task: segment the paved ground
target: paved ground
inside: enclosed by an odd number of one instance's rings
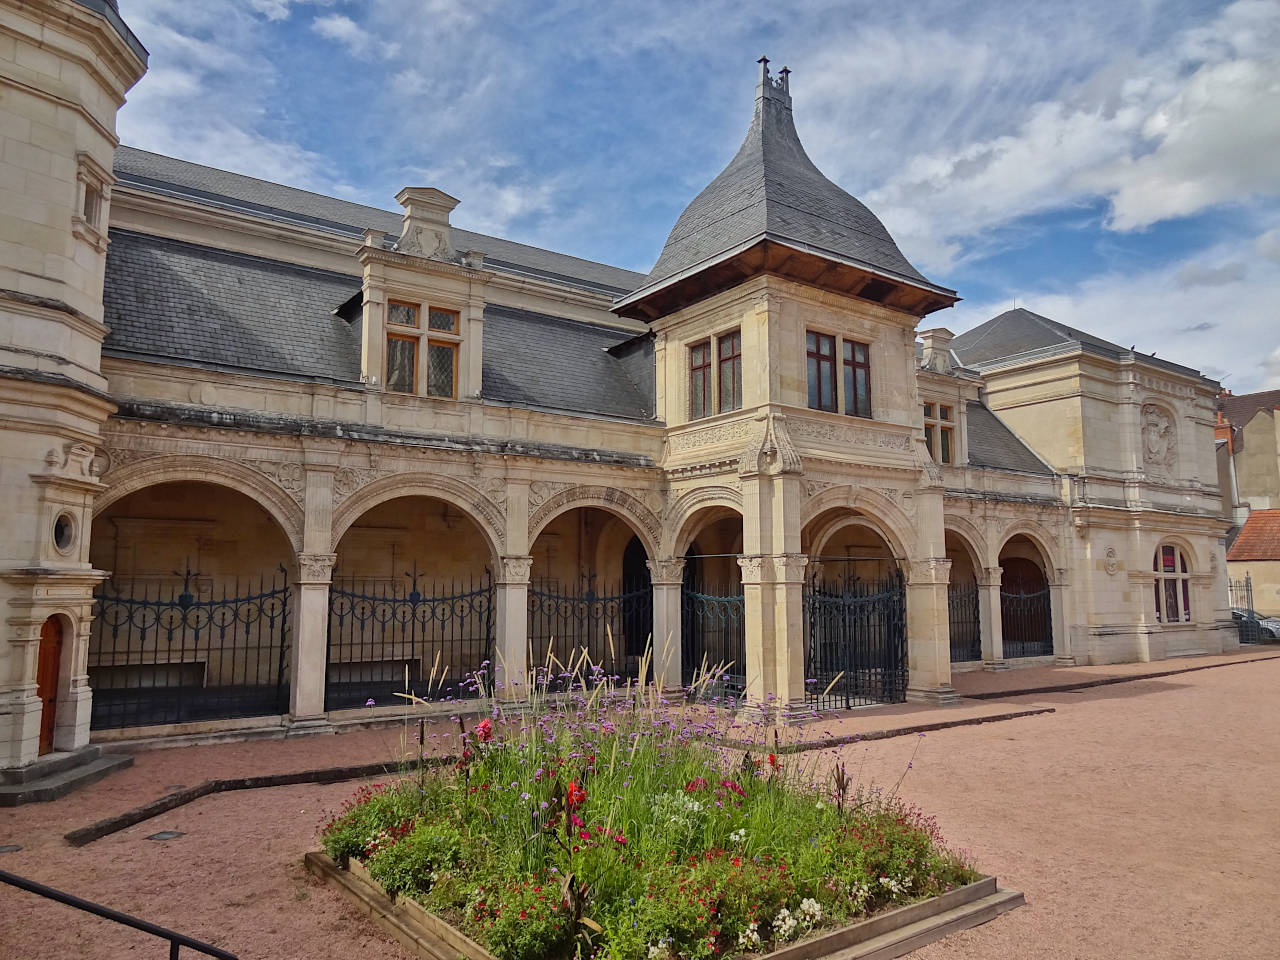
[[[839,752],[863,780],[892,785],[918,749],[900,792],[936,815],[948,841],[969,851],[979,865],[1027,894],[1029,906],[913,954],[920,958],[1276,957],[1280,936],[1275,877],[1280,852],[1280,661],[1272,659],[1065,693],[1047,692],[947,710],[906,708],[861,712],[855,723],[880,728],[987,710],[1054,706],[1053,714],[843,747]],[[133,768],[55,803],[0,810],[0,844],[21,843],[23,851],[0,855],[0,867],[118,907],[223,946],[246,958],[405,957],[402,951],[301,870],[301,854],[315,847],[315,827],[356,785],[290,787],[211,796],[78,850],[64,844],[61,833],[203,779],[377,760],[400,753],[400,732],[392,729],[286,741],[214,745],[142,753]],[[164,956],[155,941],[7,888],[0,888],[0,958]],[[1085,677],[1083,670],[1142,673],[1171,664],[1066,670],[1068,678]],[[1016,690],[1040,671],[1020,671],[994,680]],[[169,843],[145,840],[146,835],[170,828],[187,834]]]

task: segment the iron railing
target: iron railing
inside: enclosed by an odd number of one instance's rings
[[[803,594],[805,679],[810,701],[821,709],[838,709],[870,704],[904,702],[908,680],[905,593],[900,575],[877,581],[850,580],[820,581],[815,578],[806,584]]]
[[[569,681],[569,669],[580,662],[583,648],[590,663],[582,663],[582,676],[589,684],[608,679],[622,682],[639,679],[639,665],[651,638],[653,594],[650,585],[600,594],[589,588],[582,592],[560,592],[548,587],[528,590],[528,632],[530,667],[538,669],[549,668],[555,681]]]
[[[363,707],[372,699],[376,705],[405,704],[396,693],[412,693],[427,699],[467,699],[483,694],[493,677],[494,589],[487,572],[482,578],[455,579],[424,584],[416,566],[401,579],[335,578],[330,588],[325,697],[326,711]]]
[[[741,696],[746,686],[744,614],[744,598],[741,587],[718,587],[685,583],[681,595],[681,682],[687,688],[703,673],[718,667],[722,668],[718,676],[705,685],[704,692],[711,696]]]
[[[1006,659],[1053,655],[1053,641],[1051,605],[1051,592],[1048,586],[1036,591],[1014,583],[1009,589],[1001,589],[1001,620],[1003,644],[1003,655]]]
[[[951,662],[973,662],[982,660],[979,591],[976,581],[948,584],[948,600]]]
[[[1250,573],[1242,579],[1228,579],[1230,613],[1239,633],[1239,642],[1249,644],[1255,644],[1263,642],[1263,635],[1253,603],[1253,587]]]
[[[217,947],[102,905],[5,871],[0,869],[0,881],[18,888],[162,939],[169,943],[169,960],[178,960],[181,947],[221,960],[238,960],[236,955]]]
[[[201,588],[202,576],[187,569],[179,585],[141,581],[106,582],[96,595],[86,667],[93,692],[91,725],[98,729],[283,714],[288,708],[289,588],[283,567],[245,583],[223,584],[214,597],[214,587]],[[196,595],[207,590],[209,598]]]

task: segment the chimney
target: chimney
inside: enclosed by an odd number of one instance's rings
[[[456,261],[457,257],[452,244],[449,214],[460,202],[439,189],[427,187],[406,187],[396,195],[396,199],[405,209],[402,235],[394,248],[400,252],[441,260]]]
[[[940,327],[922,331],[919,334],[923,342],[923,349],[922,366],[926,369],[941,373],[949,373],[953,366],[950,349],[950,344],[955,335],[948,329]]]

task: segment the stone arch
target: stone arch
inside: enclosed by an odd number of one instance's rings
[[[358,490],[345,499],[335,509],[332,523],[331,550],[335,550],[347,530],[365,513],[385,502],[405,497],[425,497],[441,500],[461,510],[480,530],[490,551],[496,570],[505,545],[505,518],[502,509],[468,485],[448,476],[413,473],[401,473],[379,479]]]
[[[1153,558],[1163,545],[1171,545],[1177,547],[1184,555],[1188,562],[1189,574],[1201,573],[1209,565],[1201,563],[1198,553],[1191,541],[1180,535],[1171,533],[1158,534],[1151,551]],[[1142,570],[1148,570],[1152,561],[1144,556]]]
[[[824,512],[837,508],[843,508],[860,513],[867,517],[889,545],[895,556],[901,559],[909,558],[915,543],[915,538],[912,521],[901,507],[886,495],[867,488],[846,485],[827,489],[810,498],[806,504],[801,517],[802,530],[806,528]],[[844,524],[840,521],[831,532]],[[830,534],[824,530],[824,541]]]
[[[995,557],[998,563],[999,554],[1012,538],[1019,535],[1025,536],[1036,548],[1041,555],[1046,576],[1051,583],[1057,582],[1058,576],[1057,571],[1063,567],[1055,538],[1050,530],[1036,520],[1020,519],[1014,521],[1005,528],[998,539],[999,546],[995,551]]]
[[[694,537],[700,514],[709,509],[718,507],[730,510],[742,517],[742,496],[740,491],[726,486],[710,486],[697,488],[683,494],[670,509],[662,542],[665,556],[683,556]]]
[[[131,494],[156,485],[181,482],[207,483],[229,488],[255,501],[271,516],[285,534],[295,556],[301,551],[304,520],[303,508],[294,497],[277,482],[258,471],[235,460],[183,454],[148,458],[113,470],[106,479],[109,488],[97,498],[94,505],[94,518],[100,515],[111,505]]]
[[[963,516],[944,516],[944,531],[952,533],[964,543],[978,567],[990,567],[995,565],[996,558],[991,554],[990,547],[985,534],[975,523]]]
[[[631,493],[617,488],[591,485],[576,485],[550,496],[530,513],[528,541],[532,546],[548,524],[558,516],[570,510],[582,507],[594,507],[613,514],[625,522],[640,539],[650,559],[658,558],[662,537],[662,522],[654,512]]]

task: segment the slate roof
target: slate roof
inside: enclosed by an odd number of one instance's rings
[[[333,231],[355,237],[371,227],[398,238],[403,226],[403,213],[388,211],[322,195],[121,145],[116,151],[114,167],[117,178],[124,185],[287,222]],[[453,227],[454,247],[461,251],[476,249],[486,254],[486,266],[498,272],[537,277],[615,295],[631,291],[644,279],[640,273]]]
[[[1280,509],[1253,510],[1227,552],[1227,560],[1231,562],[1244,561],[1280,561]]]
[[[1132,358],[1182,374],[1200,376],[1197,370],[1132,350],[1022,308],[1016,308],[1005,312],[955,337],[951,342],[951,349],[963,365],[976,367],[1033,352],[1077,345],[1087,352],[1117,360]]]
[[[332,311],[361,288],[360,278],[112,228],[106,263],[104,294],[105,322],[111,330],[104,344],[104,353],[308,378],[358,382],[360,378],[360,329],[333,315]]]
[[[484,313],[483,397],[523,406],[636,419],[652,419],[653,401],[629,375],[627,365],[607,351],[634,338],[631,333],[490,303]],[[652,345],[649,340],[648,367],[653,367]]]
[[[113,228],[110,235],[104,291],[105,318],[110,330],[103,351],[111,355],[272,375],[358,383],[360,379],[360,325],[334,316],[334,310],[360,293],[360,278]],[[652,340],[619,330],[493,304],[485,306],[482,394],[483,398],[557,411],[636,419],[653,419]],[[621,358],[607,351],[628,344]]]
[[[1054,471],[1046,464],[1004,424],[995,413],[981,403],[971,403],[966,405],[967,423],[968,460],[972,465],[1044,475],[1052,475]]]
[[[682,273],[718,261],[760,239],[769,239],[846,261],[915,285],[951,294],[955,292],[933,285],[907,261],[879,219],[862,203],[826,178],[809,159],[795,129],[786,76],[778,80],[768,76],[766,63],[757,92],[753,119],[741,148],[725,169],[688,205],[675,224],[656,263],[641,289],[658,288]]]

